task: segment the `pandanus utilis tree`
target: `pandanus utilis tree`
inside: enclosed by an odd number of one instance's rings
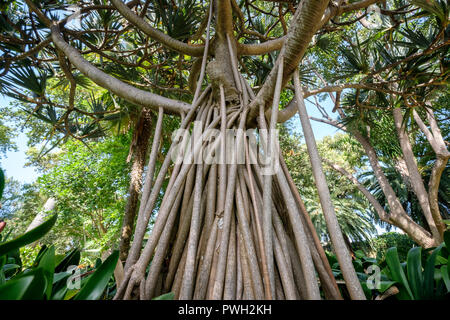
[[[101,65],[90,62],[75,43],[82,40],[82,33],[65,28],[68,18],[57,20],[57,15],[50,15],[51,9],[30,0],[25,0],[32,18],[36,18],[48,33],[46,38],[36,40],[36,44],[21,54],[7,59],[9,64],[27,58],[34,59],[36,53],[45,49],[48,55],[53,55],[70,83],[69,105],[64,120],[67,125],[71,113],[80,112],[73,105],[77,81],[73,74],[76,70],[117,97],[158,114],[149,155],[132,242],[124,266],[124,276],[114,299],[147,299],[172,291],[178,299],[320,299],[319,282],[326,299],[342,299],[330,266],[312,223],[277,146],[276,123],[283,120],[279,115],[280,94],[292,79],[296,104],[303,128],[321,204],[334,250],[338,259],[348,292],[353,299],[365,299],[336,218],[306,109],[297,69],[314,35],[333,17],[366,7],[378,1],[364,0],[348,4],[344,1],[310,0],[288,3],[293,12],[288,24],[279,16],[286,33],[283,37],[254,44],[240,42],[236,35],[237,28],[245,29],[242,12],[234,0],[214,0],[205,5],[204,41],[193,44],[178,40],[154,28],[145,18],[150,2],[111,0],[109,4],[83,4],[77,14],[82,15],[94,10],[118,13],[123,18],[124,30],[108,31],[113,35],[135,30],[170,50],[199,59],[190,74],[193,96],[190,103],[164,97],[139,88],[102,70]],[[278,53],[273,67],[261,88],[252,88],[239,64],[240,58],[247,55],[263,55],[272,52]],[[162,162],[157,165],[164,117],[180,117],[181,123]],[[106,59],[113,59],[91,44],[88,51],[98,53]],[[20,97],[30,102],[45,103],[44,97]],[[145,238],[150,220],[156,210],[156,216],[150,234]]]

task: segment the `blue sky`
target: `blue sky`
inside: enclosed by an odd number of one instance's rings
[[[33,167],[25,167],[26,159],[25,151],[27,150],[27,138],[24,132],[15,132],[19,135],[13,140],[16,142],[18,150],[16,152],[10,151],[0,158],[0,163],[7,177],[12,177],[22,183],[32,183],[38,176]],[[0,106],[5,106],[9,104],[11,99],[0,96]]]

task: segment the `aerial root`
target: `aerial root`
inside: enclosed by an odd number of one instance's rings
[[[318,274],[326,299],[341,299],[330,267],[311,222],[280,153],[275,149],[269,151],[275,154],[271,159],[280,159],[279,170],[269,177],[263,174],[263,164],[251,146],[251,141],[243,135],[237,135],[226,142],[238,146],[243,154],[244,163],[225,163],[228,147],[219,139],[210,139],[208,129],[215,128],[224,136],[227,129],[237,129],[246,130],[247,116],[247,102],[252,96],[251,88],[242,81],[242,89],[246,94],[240,105],[230,106],[225,100],[223,87],[217,102],[210,90],[200,96],[195,111],[190,112],[184,117],[181,127],[203,135],[203,139],[190,139],[185,141],[192,151],[190,160],[187,154],[182,154],[182,160],[174,166],[161,202],[156,204],[169,168],[171,154],[181,139],[174,140],[156,177],[147,177],[144,186],[135,239],[126,263],[125,277],[114,299],[150,299],[161,294],[173,292],[176,299],[320,299]],[[198,156],[203,159],[208,146],[215,150],[210,156],[219,157],[219,163],[198,161],[192,161]],[[144,236],[153,211],[157,205],[158,211],[151,232],[143,248]],[[148,170],[154,175],[155,166],[153,162],[155,151],[160,145],[153,142]],[[262,111],[258,123],[257,131],[267,129],[266,119]],[[155,131],[155,139],[160,138],[160,129]],[[260,134],[261,142],[267,143],[266,137]],[[273,117],[268,129],[274,129]],[[279,104],[275,100],[274,109]]]

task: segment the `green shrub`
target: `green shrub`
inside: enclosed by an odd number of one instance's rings
[[[359,279],[367,298],[372,299],[382,296],[390,287],[394,293],[390,299],[407,300],[419,300],[444,299],[450,297],[450,261],[449,257],[450,239],[450,230],[444,233],[444,242],[436,248],[424,249],[420,247],[409,247],[412,243],[404,239],[403,235],[392,233],[383,238],[383,246],[393,242],[402,245],[401,251],[395,246],[386,249],[382,248],[382,254],[378,254],[378,259],[367,257],[362,250],[357,250],[352,261]],[[333,273],[338,281],[343,279],[335,254],[327,253],[328,259],[332,268]],[[339,285],[344,297],[348,297],[345,285]],[[378,281],[374,283],[376,271],[378,275]],[[398,253],[408,252],[403,256]]]
[[[384,260],[385,258],[386,252],[389,248],[396,247],[398,252],[399,259],[402,261],[405,261],[408,253],[411,248],[417,245],[414,241],[409,238],[408,235],[395,232],[387,232],[376,237],[373,241],[373,249],[376,253],[377,260]]]

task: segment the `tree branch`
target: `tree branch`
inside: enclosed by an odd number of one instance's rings
[[[430,125],[431,131],[435,140],[436,140],[439,145],[439,151],[436,153],[443,156],[448,156],[450,155],[448,150],[447,149],[445,142],[442,136],[442,134],[436,120],[433,112],[429,105],[426,107],[427,117],[428,121]]]
[[[435,219],[438,229],[443,232],[446,228],[444,223],[443,223],[439,208],[439,203],[438,199],[439,187],[442,175],[446,167],[448,161],[450,157],[450,155],[446,156],[437,155],[437,158],[432,170],[429,182],[428,189],[428,198],[430,203],[430,207],[432,214]]]
[[[220,37],[225,37],[226,34],[233,37],[233,25],[232,6],[230,0],[217,0],[214,1],[216,12],[216,21],[217,35]]]
[[[238,51],[239,55],[261,55],[269,53],[273,51],[280,50],[287,38],[286,36],[273,40],[270,40],[262,43],[256,44],[239,44]],[[377,2],[379,2],[382,0],[364,0],[357,2],[342,6],[330,6],[324,13],[321,19],[320,26],[319,28],[335,16],[343,13],[361,9],[365,8]],[[291,25],[292,25],[296,22],[292,22]]]
[[[430,108],[426,107],[425,109],[429,123],[430,122],[431,132],[422,120],[416,110],[413,110],[413,115],[414,119],[423,133],[424,133],[426,137],[433,149],[437,157],[436,161],[433,166],[428,186],[428,198],[432,215],[437,225],[437,227],[441,233],[445,230],[445,226],[443,223],[439,208],[438,195],[441,176],[445,169],[450,156],[433,113]]]
[[[301,60],[307,49],[310,41],[314,34],[321,26],[321,18],[327,7],[329,0],[303,0],[300,4],[292,20],[290,29],[287,36],[284,46],[284,64],[283,68],[284,72],[283,77],[282,87],[284,87]],[[255,118],[260,104],[266,105],[270,100],[273,93],[273,89],[275,85],[276,75],[278,67],[275,67],[274,67],[256,97],[250,106],[249,120]],[[277,66],[279,62],[277,59]]]
[[[390,221],[389,223],[399,228],[405,232],[417,243],[426,248],[438,245],[429,232],[416,223],[408,216],[384,173],[379,162],[378,157],[375,150],[368,140],[362,134],[355,130],[348,130],[343,124],[331,119],[328,120],[315,118],[311,117],[312,120],[319,121],[333,126],[341,130],[349,132],[362,146],[368,158],[374,174],[385,197],[390,209],[389,217]],[[345,114],[340,112],[341,117],[345,119]]]
[[[285,42],[288,36],[284,36],[279,38],[271,40],[266,41],[258,44],[246,44],[238,43],[238,55],[261,55],[269,53],[273,51],[280,50]]]
[[[189,104],[175,100],[163,97],[149,92],[138,89],[119,80],[103,72],[84,59],[79,52],[64,40],[60,33],[59,28],[56,24],[51,26],[51,33],[52,39],[56,47],[64,53],[72,64],[81,72],[97,84],[102,87],[109,90],[115,94],[134,104],[141,106],[148,107],[154,110],[158,110],[161,106],[166,112],[179,114],[183,112],[187,112],[190,108]]]
[[[438,151],[438,147],[436,142],[431,132],[427,127],[415,109],[413,109],[413,117],[420,129],[424,134],[435,152],[436,154]]]
[[[374,174],[377,179],[381,189],[383,192],[390,208],[390,216],[392,224],[398,227],[404,231],[415,241],[426,248],[434,246],[437,244],[429,232],[416,223],[408,216],[383,171],[380,164],[375,150],[368,140],[356,130],[351,130],[351,133],[364,149],[368,158]]]

